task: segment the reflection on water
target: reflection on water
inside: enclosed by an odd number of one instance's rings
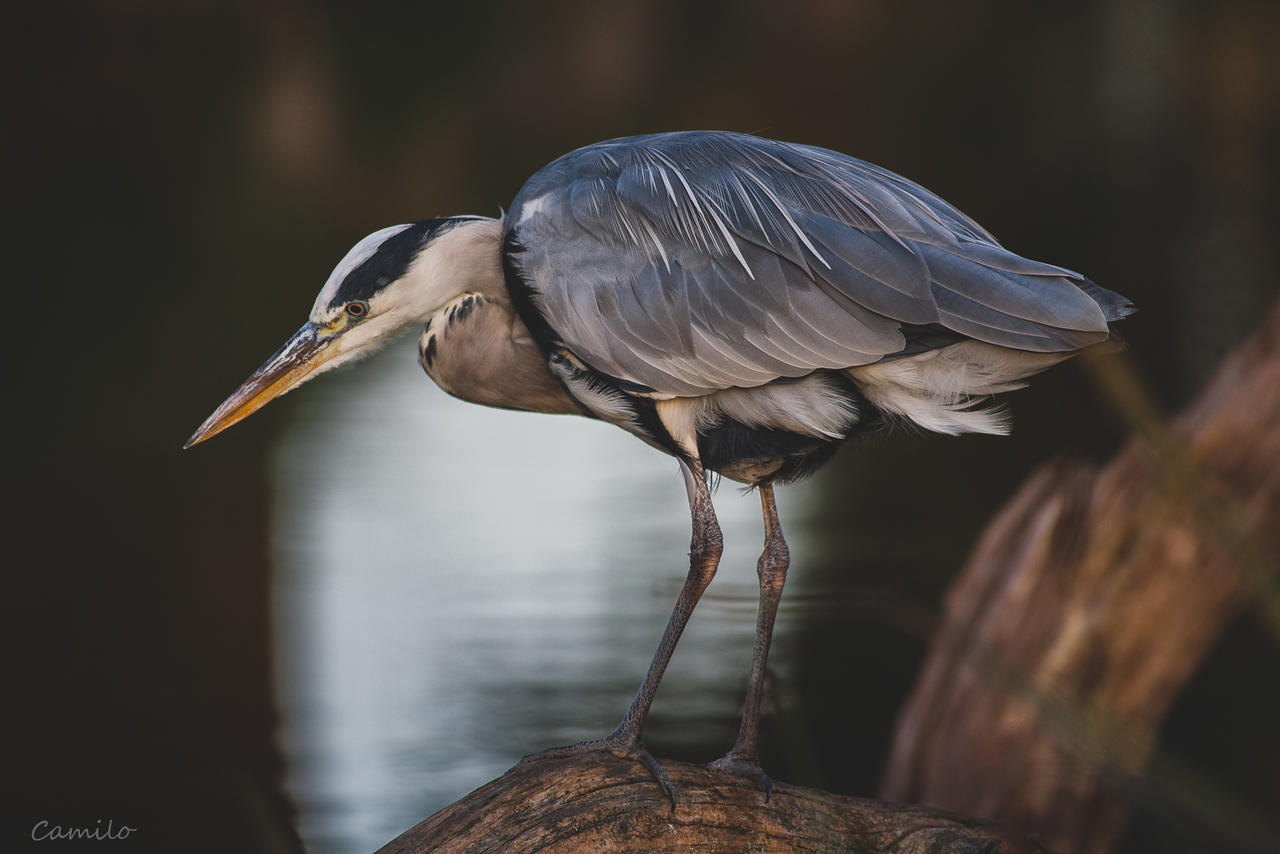
[[[683,484],[676,463],[614,427],[579,418],[502,412],[462,403],[442,394],[421,372],[405,343],[369,364],[317,382],[303,391],[299,419],[275,456],[276,645],[285,749],[303,837],[312,853],[371,850],[427,815],[506,770],[527,752],[605,734],[618,722],[643,674],[684,574],[689,532]],[[762,537],[757,498],[725,483],[715,498],[727,544],[721,570],[694,618],[658,695],[647,736],[657,752],[706,760],[730,746],[746,678],[755,608],[755,560]],[[803,561],[806,491],[798,486],[779,495],[794,554]]]

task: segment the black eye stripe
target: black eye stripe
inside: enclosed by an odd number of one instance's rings
[[[355,300],[365,300],[382,288],[403,275],[431,235],[451,221],[447,219],[432,219],[416,222],[384,241],[368,258],[349,273],[341,283],[329,304],[330,309]]]

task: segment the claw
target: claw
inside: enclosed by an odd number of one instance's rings
[[[671,804],[672,812],[676,810],[678,802],[677,792],[666,771],[661,765],[648,751],[641,747],[638,754],[634,756],[647,768],[658,783],[664,790]]]
[[[553,748],[523,757],[516,767],[532,761],[573,756],[595,751],[603,751],[622,759],[630,759],[641,763],[650,773],[663,790],[670,802],[672,810],[676,809],[678,801],[677,791],[664,768],[646,749],[642,739],[615,733],[605,738],[589,740],[565,746]]]

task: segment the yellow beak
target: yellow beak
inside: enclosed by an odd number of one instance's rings
[[[309,322],[297,332],[265,363],[259,368],[215,410],[191,436],[183,447],[189,448],[212,437],[247,417],[275,398],[285,394],[335,355],[336,348],[330,349],[333,337],[320,335],[322,327]]]

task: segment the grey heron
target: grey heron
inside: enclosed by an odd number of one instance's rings
[[[692,516],[690,568],[647,674],[614,733],[560,751],[603,749],[642,760],[675,801],[668,776],[646,751],[641,733],[656,690],[692,611],[716,572],[723,546],[707,478],[713,472],[759,489],[766,539],[758,565],[759,610],[746,698],[737,742],[713,767],[769,783],[759,763],[758,734],[767,655],[790,559],[774,499],[774,486],[813,473],[848,438],[883,422],[906,422],[939,433],[1007,433],[1007,420],[988,401],[1034,374],[1112,336],[1109,324],[1134,310],[1129,301],[1070,270],[1024,258],[1005,249],[981,226],[928,190],[894,173],[830,150],[726,132],[681,132],[617,139],[574,150],[534,174],[503,217],[457,216],[386,227],[360,240],[339,263],[314,301],[308,321],[198,428],[186,446],[202,442],[318,374],[370,352],[404,329],[420,326],[419,357],[425,372],[450,395],[492,407],[589,416],[618,426],[679,461]]]

